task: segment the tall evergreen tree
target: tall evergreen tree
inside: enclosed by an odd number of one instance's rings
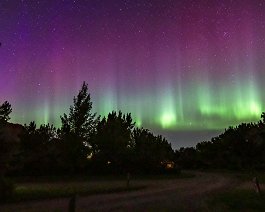
[[[92,113],[92,102],[90,96],[88,92],[88,86],[86,82],[83,82],[83,83],[82,87],[77,96],[78,97],[74,97],[73,101],[73,105],[70,106],[70,111],[69,115],[64,114],[61,118],[62,124],[62,133],[69,133],[73,134],[78,137],[83,139],[84,142],[89,142],[89,140],[94,132],[95,132],[97,124],[100,118],[96,116],[96,113]]]
[[[88,85],[84,82],[81,89],[76,97],[74,97],[72,106],[70,106],[70,110],[69,115],[63,114],[65,115],[61,116],[62,126],[60,134],[62,141],[62,151],[61,157],[64,162],[62,165],[63,169],[67,171],[74,172],[80,171],[84,169],[87,163],[87,157],[91,151],[91,139],[92,135],[96,132],[96,127],[100,118],[96,116],[96,113],[92,113],[92,104],[90,96],[88,92]]]

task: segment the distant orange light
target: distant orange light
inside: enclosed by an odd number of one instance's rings
[[[173,168],[173,164],[171,163],[167,163],[166,166],[167,169],[172,169]]]
[[[165,169],[173,169],[174,167],[174,162],[172,161],[165,161],[160,163],[164,166]]]

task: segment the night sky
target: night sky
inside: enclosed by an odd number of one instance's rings
[[[121,110],[125,113],[130,111],[137,125],[163,135],[175,146],[189,146],[218,134],[230,125],[259,120],[261,114],[265,108],[265,0],[259,0],[133,0],[42,0],[0,0],[0,103],[6,100],[12,104],[13,111],[11,121],[24,124],[34,120],[39,124],[50,123],[60,126],[60,117],[64,112],[68,113],[68,109],[81,86],[83,81],[87,81],[93,104],[93,110],[102,116],[113,110]]]

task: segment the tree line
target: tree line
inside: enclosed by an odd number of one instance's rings
[[[14,189],[14,184],[8,180],[6,176],[30,176],[47,175],[100,174],[151,173],[179,172],[180,169],[199,169],[264,170],[265,166],[265,113],[261,113],[261,120],[256,123],[243,123],[235,127],[230,127],[218,136],[208,141],[199,142],[195,147],[181,148],[174,151],[168,141],[160,135],[155,135],[147,129],[137,127],[133,121],[130,113],[126,114],[113,111],[103,118],[92,112],[92,103],[88,89],[88,85],[84,82],[78,94],[73,100],[69,113],[61,115],[61,127],[57,128],[50,124],[43,124],[38,127],[34,121],[24,125],[9,123],[12,108],[9,102],[4,102],[0,107],[0,200],[10,197]]]
[[[243,123],[237,126],[233,127],[231,126],[218,136],[213,138],[209,141],[204,141],[197,144],[196,147],[181,148],[175,151],[175,160],[184,168],[188,168],[219,169],[242,170],[265,170],[265,115],[264,111],[261,115],[261,120],[256,123]]]
[[[156,136],[147,129],[137,127],[133,121],[131,115],[113,111],[103,118],[92,112],[92,103],[86,82],[84,82],[78,94],[73,100],[69,113],[61,115],[61,127],[57,128],[49,124],[44,124],[37,127],[34,121],[21,127],[8,122],[12,111],[11,105],[5,101],[0,107],[0,177],[7,173],[15,175],[44,175],[67,174],[99,174],[142,173],[157,173],[165,170],[168,164],[176,170],[182,169],[265,169],[265,113],[262,113],[260,122],[254,123],[243,123],[235,127],[229,127],[222,134],[207,141],[200,142],[195,147],[181,148],[174,151],[168,141],[160,135]]]
[[[7,174],[12,175],[45,175],[68,174],[118,174],[130,172],[131,173],[154,173],[165,171],[165,164],[169,161],[173,161],[174,157],[174,152],[169,142],[160,135],[156,136],[148,130],[143,128],[138,128],[133,121],[130,113],[124,115],[121,111],[117,112],[110,112],[107,117],[102,118],[92,111],[92,103],[88,89],[88,85],[84,82],[77,96],[74,97],[73,103],[70,107],[69,114],[63,114],[61,117],[61,127],[57,128],[50,124],[43,124],[38,127],[34,121],[21,127],[8,122],[12,111],[11,105],[5,101],[0,107],[0,156],[0,167],[3,170],[1,175]],[[15,136],[20,138],[18,143]]]

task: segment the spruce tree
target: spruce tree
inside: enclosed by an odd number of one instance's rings
[[[65,133],[71,133],[88,142],[94,132],[95,132],[97,124],[100,118],[96,116],[96,113],[92,113],[92,103],[90,95],[88,92],[88,86],[86,82],[83,82],[83,83],[82,87],[77,96],[78,97],[74,97],[73,101],[73,105],[70,106],[70,110],[69,115],[64,114],[61,118],[62,124],[62,132]]]

